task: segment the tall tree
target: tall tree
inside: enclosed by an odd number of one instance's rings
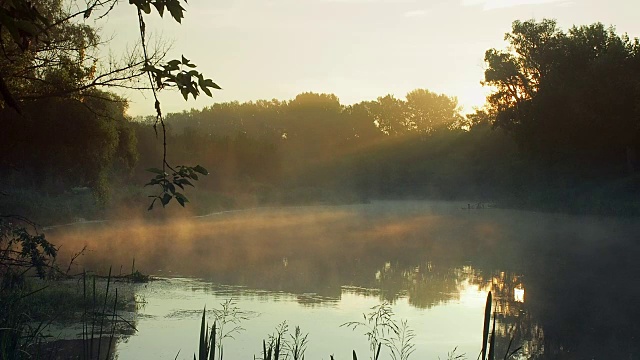
[[[103,92],[94,90],[101,87],[121,87],[133,89],[148,89],[152,91],[156,113],[156,125],[161,125],[163,140],[163,153],[161,169],[152,169],[156,176],[147,185],[159,186],[159,193],[153,200],[150,210],[157,199],[164,207],[173,197],[182,205],[189,200],[181,193],[176,191],[176,187],[183,188],[197,178],[196,173],[207,174],[207,170],[199,166],[192,167],[171,165],[167,160],[167,147],[165,125],[157,92],[164,88],[177,88],[186,101],[190,94],[194,99],[202,92],[211,97],[211,89],[221,89],[218,85],[198,72],[192,62],[184,57],[161,64],[164,53],[152,51],[146,42],[146,28],[144,14],[150,14],[153,7],[162,17],[166,10],[177,23],[182,21],[184,9],[180,0],[132,0],[128,3],[134,6],[137,12],[140,35],[139,51],[133,51],[120,61],[100,61],[97,53],[100,45],[104,45],[95,29],[82,22],[91,16],[103,18],[117,5],[118,0],[91,0],[86,2],[57,0],[44,0],[36,4],[26,0],[0,0],[0,45],[3,51],[0,55],[0,109],[8,107],[20,112],[25,101],[54,97],[72,99],[87,107],[93,104],[85,98],[100,96]],[[123,101],[117,97],[105,96],[100,99],[107,101]],[[144,74],[148,75],[148,85],[137,82]]]
[[[120,59],[110,59],[102,62],[98,53],[100,46],[105,44],[94,27],[76,19],[91,16],[104,16],[117,1],[113,0],[102,0],[90,1],[86,5],[70,4],[62,0],[42,0],[35,4],[22,0],[13,0],[0,2],[0,44],[3,50],[0,54],[0,80],[1,85],[0,107],[9,106],[19,111],[21,102],[50,97],[73,97],[78,99],[88,96],[99,96],[99,92],[88,91],[97,87],[120,87],[136,89],[147,88],[136,81],[143,73],[141,69],[145,63],[139,51],[134,51]],[[162,52],[152,54],[154,61],[158,60]],[[80,9],[74,12],[71,8]]]
[[[456,98],[447,96],[443,94],[437,94],[425,89],[416,89],[406,94],[408,112],[410,123],[417,131],[424,133],[431,133],[440,129],[446,129],[461,125],[463,119],[460,113],[460,109]]]
[[[616,35],[614,28],[607,28],[598,23],[592,25],[575,27],[566,32],[560,31],[553,20],[531,21],[514,21],[511,33],[504,36],[510,45],[507,51],[491,49],[486,52],[485,85],[493,87],[494,91],[488,98],[490,110],[496,116],[494,124],[512,133],[529,156],[537,160],[557,178],[573,178],[617,176],[633,169],[633,157],[640,144],[640,109],[638,100],[640,96],[640,46],[637,39],[632,41],[625,35]]]
[[[374,122],[379,129],[384,133],[391,136],[403,135],[415,129],[415,125],[408,120],[406,103],[403,100],[395,98],[393,95],[389,94],[383,97],[378,97],[376,102],[372,102],[369,107],[369,110],[374,118]]]

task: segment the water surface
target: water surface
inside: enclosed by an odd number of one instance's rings
[[[246,330],[225,341],[225,358],[258,356],[264,339],[285,319],[291,330],[298,324],[309,335],[307,358],[328,359],[332,353],[337,359],[350,357],[353,348],[365,359],[369,352],[365,329],[353,331],[339,325],[360,319],[372,306],[389,301],[399,321],[404,318],[416,333],[414,358],[444,358],[456,347],[470,359],[476,358],[481,346],[482,318],[486,293],[491,289],[496,299],[498,344],[503,354],[511,337],[522,349],[520,358],[613,358],[638,356],[639,292],[637,285],[640,223],[637,218],[601,218],[494,209],[467,210],[467,204],[444,202],[407,201],[401,202],[384,201],[361,205],[265,208],[154,222],[146,221],[109,222],[61,227],[49,230],[51,240],[64,246],[61,260],[86,245],[88,250],[73,264],[75,272],[85,268],[103,272],[111,265],[116,273],[129,273],[135,258],[135,269],[164,278],[139,287],[138,296],[146,301],[136,315],[137,333],[116,344],[120,358],[163,358],[188,357],[196,348],[202,307],[219,308],[222,302],[231,300],[252,316],[241,324]]]

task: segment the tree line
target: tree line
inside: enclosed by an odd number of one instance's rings
[[[191,159],[212,170],[213,176],[202,181],[201,186],[211,190],[234,192],[257,191],[268,197],[269,190],[298,189],[306,198],[321,197],[323,191],[338,192],[355,200],[360,199],[400,196],[468,196],[478,191],[489,189],[491,174],[478,174],[480,166],[488,165],[488,159],[478,160],[499,147],[511,147],[513,143],[503,131],[492,132],[489,124],[469,124],[462,114],[455,98],[420,89],[407,93],[406,100],[389,95],[352,105],[342,105],[334,94],[303,93],[288,101],[272,100],[268,101],[219,103],[203,109],[170,114],[166,118],[172,148],[169,156],[177,163]],[[159,150],[148,122],[138,118],[136,128],[141,164],[155,159]],[[478,138],[485,136],[493,138],[490,143],[480,144]],[[474,146],[488,147],[474,155]],[[494,171],[487,166],[486,173]]]
[[[205,108],[166,115],[168,154],[167,163],[197,163],[210,170],[212,175],[200,180],[200,189],[234,196],[250,194],[259,203],[286,203],[359,200],[412,197],[469,200],[566,211],[637,212],[638,206],[631,200],[640,190],[637,153],[640,142],[640,46],[638,41],[598,23],[562,31],[553,20],[514,22],[506,38],[507,50],[490,49],[485,52],[486,71],[483,84],[494,89],[485,106],[464,117],[455,97],[420,89],[412,90],[403,99],[390,95],[344,106],[334,94],[299,93],[294,99],[217,103]],[[23,115],[6,106],[0,112],[3,127],[0,157],[0,176],[8,187],[28,187],[53,193],[67,191],[73,187],[90,187],[100,198],[108,198],[109,191],[130,182],[143,185],[150,176],[144,169],[163,166],[163,143],[157,139],[157,117],[131,119],[126,114],[126,100],[106,91],[94,89],[80,97],[50,96],[22,101]],[[69,68],[62,78],[69,81],[89,75]]]

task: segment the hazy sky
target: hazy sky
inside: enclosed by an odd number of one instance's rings
[[[163,91],[161,101],[165,113],[207,106],[215,102],[267,99],[290,99],[305,91],[335,93],[344,105],[372,99],[391,93],[401,98],[416,87],[458,97],[466,113],[483,104],[488,89],[482,88],[484,51],[492,47],[505,48],[504,34],[509,31],[513,20],[555,18],[562,29],[597,22],[615,26],[618,33],[627,33],[632,37],[640,36],[640,0],[311,0],[190,0],[183,24],[178,26],[170,17],[149,16],[148,31],[174,43],[169,58],[179,58],[182,53],[198,65],[199,70],[219,84],[225,90],[215,92],[212,99],[204,95],[196,101],[185,102],[178,92]],[[123,2],[102,26],[104,36],[115,35],[111,47],[115,53],[123,50],[125,44],[133,45],[137,39],[136,13],[134,7]],[[153,114],[153,101],[136,92],[126,92],[125,96],[132,100],[130,111],[132,115]]]

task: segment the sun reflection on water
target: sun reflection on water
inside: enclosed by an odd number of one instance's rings
[[[516,287],[515,289],[514,287],[514,301],[522,303],[524,303],[524,298],[525,292],[524,288],[520,287]]]

